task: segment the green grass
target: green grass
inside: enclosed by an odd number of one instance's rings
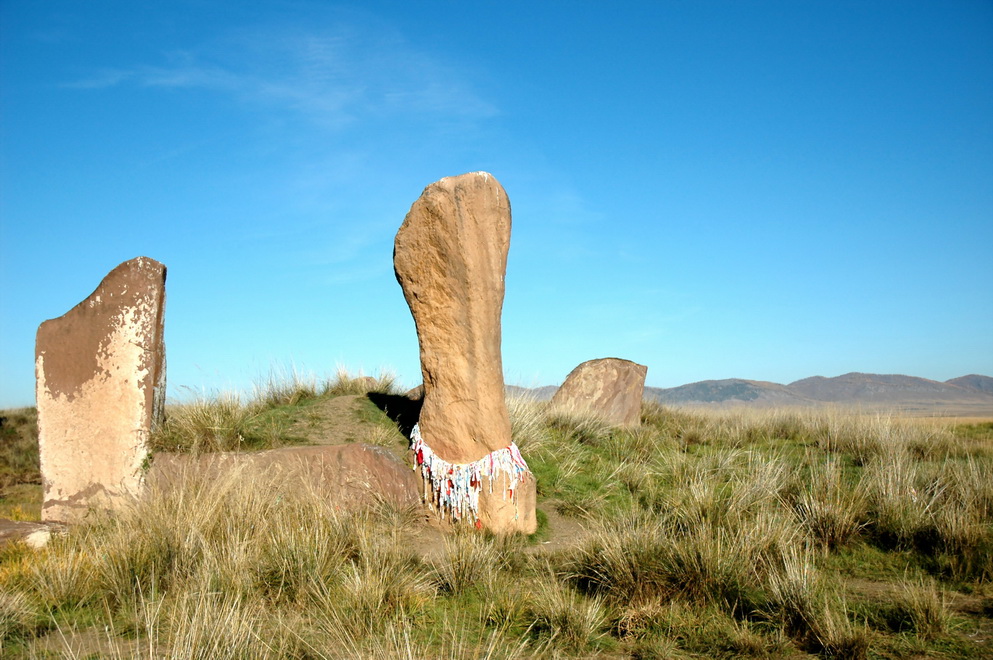
[[[314,444],[313,436],[320,432],[326,420],[322,414],[321,405],[334,398],[347,395],[364,396],[374,393],[396,395],[395,376],[386,372],[377,377],[351,376],[341,368],[334,376],[323,380],[291,370],[275,371],[255,387],[253,397],[247,398],[231,393],[193,396],[189,401],[168,407],[165,423],[153,431],[151,444],[153,451],[200,453],[228,451],[256,451],[290,445]],[[376,417],[374,411],[379,412],[371,401],[364,401],[361,421],[369,421],[373,418],[382,425],[385,416]]]
[[[993,441],[993,421],[988,422],[976,423],[954,425],[951,429],[952,433],[960,438],[984,441]]]
[[[4,418],[0,430],[0,518],[19,520],[36,520],[40,517],[41,501],[41,479],[38,448],[37,412],[33,407],[0,411],[0,417]]]
[[[114,516],[94,516],[37,553],[15,544],[0,549],[0,655],[39,657],[63,637],[73,644],[94,636],[111,646],[96,653],[109,656],[242,657],[648,658],[655,657],[985,657],[993,643],[993,570],[993,427],[977,424],[944,427],[884,417],[795,411],[692,413],[645,404],[639,429],[618,429],[593,416],[559,412],[540,402],[509,401],[514,437],[539,480],[539,531],[531,537],[494,537],[464,529],[440,539],[425,528],[417,511],[385,507],[345,513],[306,488],[274,478],[245,483],[235,472],[221,479],[191,472],[177,489],[155,489]],[[393,424],[403,403],[388,377],[370,381],[342,375],[323,381],[294,374],[267,382],[250,401],[211,397],[171,409],[173,426],[158,435],[160,446],[189,451],[247,450],[318,440],[333,427],[342,439],[375,442],[404,456],[406,441]]]
[[[16,484],[40,482],[40,474],[37,435],[37,412],[33,407],[12,410],[0,411],[0,475],[0,489]]]

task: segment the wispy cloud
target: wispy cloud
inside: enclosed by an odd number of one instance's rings
[[[360,19],[352,21],[317,21],[307,26],[259,26],[229,30],[201,43],[187,43],[140,63],[114,62],[64,86],[83,94],[111,90],[182,104],[195,95],[197,108],[207,107],[205,100],[217,100],[200,124],[196,115],[174,133],[178,138],[142,151],[141,167],[176,159],[176,168],[191,167],[230,186],[230,180],[261,182],[253,193],[258,205],[240,211],[237,248],[246,254],[280,254],[276,268],[287,277],[307,276],[329,285],[385,277],[389,280],[392,237],[412,199],[397,200],[394,190],[380,181],[383,154],[402,163],[420,163],[424,151],[438,148],[436,134],[476,135],[480,124],[499,111],[480,94],[474,73],[460,62],[446,62],[383,25]]]
[[[95,90],[127,85],[167,89],[198,89],[232,96],[239,102],[297,113],[324,127],[340,127],[360,119],[388,119],[397,115],[430,114],[440,119],[482,119],[497,114],[496,107],[482,98],[471,86],[469,72],[419,51],[397,34],[381,34],[354,26],[337,25],[325,28],[258,28],[230,33],[211,42],[180,51],[163,54],[164,61],[97,71],[91,75],[64,85],[70,88]]]
[[[63,87],[75,89],[102,89],[119,85],[134,75],[132,71],[108,69],[93,73],[93,74],[85,78],[63,84]]]

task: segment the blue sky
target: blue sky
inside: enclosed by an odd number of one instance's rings
[[[420,382],[416,334],[392,268],[392,242],[405,214],[425,186],[444,176],[485,169],[501,180],[513,204],[513,227],[503,322],[503,359],[508,384],[558,384],[580,361],[614,355],[649,365],[648,385],[666,387],[707,379],[740,377],[779,382],[858,371],[908,374],[942,380],[970,373],[993,373],[993,4],[986,2],[475,2],[91,2],[2,0],[0,18],[0,407],[32,404],[34,336],[38,325],[81,302],[116,264],[143,254],[168,265],[166,331],[170,397],[228,389],[247,390],[273,368],[325,375],[341,365],[355,371],[393,370],[407,386]]]

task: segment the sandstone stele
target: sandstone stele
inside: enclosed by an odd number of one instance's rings
[[[70,522],[79,519],[91,507],[112,507],[119,497],[138,494],[148,453],[148,440],[153,424],[160,421],[164,412],[165,382],[164,314],[166,267],[145,256],[122,263],[109,273],[92,294],[61,317],[43,322],[37,331],[35,359],[40,458],[44,492],[41,520]]]
[[[423,403],[418,424],[425,443],[446,462],[466,465],[512,445],[511,428],[505,398],[501,350],[501,317],[505,288],[504,284],[511,229],[511,206],[502,185],[489,173],[477,172],[442,179],[426,187],[409,211],[395,238],[394,261],[396,276],[415,321],[419,343],[423,385]],[[481,489],[478,518],[483,526],[496,532],[535,531],[535,481],[529,472],[517,491],[517,505],[505,498],[507,482],[497,477],[491,495],[488,482]]]

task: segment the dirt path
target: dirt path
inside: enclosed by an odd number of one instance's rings
[[[306,439],[314,444],[328,445],[359,441],[367,434],[369,425],[360,418],[359,412],[367,398],[360,395],[344,395],[319,401],[300,410],[299,417],[288,429],[289,435]]]
[[[976,594],[967,594],[956,591],[945,591],[945,601],[948,612],[956,616],[968,619],[969,623],[967,628],[959,631],[972,642],[980,646],[991,650],[991,657],[993,657],[993,621],[986,610],[986,599]],[[901,596],[901,586],[897,583],[857,578],[846,580],[846,587],[851,595],[877,602],[893,602]]]
[[[547,500],[540,503],[538,508],[546,514],[548,525],[548,536],[538,544],[535,550],[545,552],[554,552],[578,546],[590,536],[591,530],[578,519],[560,514],[556,509],[557,502],[553,500]]]

